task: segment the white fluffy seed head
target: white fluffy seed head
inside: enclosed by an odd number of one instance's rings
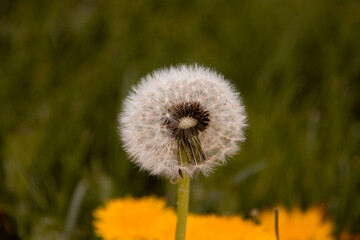
[[[245,141],[244,130],[246,123],[246,112],[239,95],[223,76],[210,69],[195,65],[190,66],[182,65],[180,66],[157,70],[145,76],[124,101],[122,112],[119,115],[119,129],[124,147],[132,159],[141,169],[149,171],[153,175],[160,175],[175,179],[184,171],[193,176],[200,171],[206,176],[210,174],[216,165],[220,165],[226,162],[226,156],[233,156],[239,149],[238,143]],[[204,156],[200,161],[196,161],[190,164],[184,164],[179,159],[179,140],[192,138],[192,143],[196,146],[201,146],[197,156]]]

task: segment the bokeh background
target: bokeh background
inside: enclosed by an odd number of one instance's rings
[[[278,204],[305,208],[315,205],[325,206],[329,217],[336,222],[336,233],[346,230],[360,233],[360,2],[356,0],[335,1],[331,0],[249,0],[233,1],[201,0],[136,1],[94,0],[34,1],[0,0],[0,211],[1,239],[94,239],[92,224],[92,210],[112,197],[154,195],[166,197],[170,205],[175,205],[175,187],[168,180],[151,177],[141,172],[131,163],[122,149],[117,132],[117,116],[123,99],[133,84],[137,83],[140,77],[156,68],[183,63],[190,64],[196,62],[216,69],[230,79],[241,93],[249,116],[247,138],[240,153],[225,166],[220,168],[209,178],[200,177],[192,185],[190,211],[198,213],[237,214],[248,216],[251,209],[264,209]]]

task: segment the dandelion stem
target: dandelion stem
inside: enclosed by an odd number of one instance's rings
[[[277,207],[275,210],[275,225],[276,239],[279,240],[279,236],[278,223],[278,213],[279,211]]]
[[[186,229],[186,224],[188,211],[189,199],[190,178],[188,174],[189,173],[183,172],[183,178],[179,178],[178,186],[177,205],[177,220],[176,231],[175,240],[183,240],[185,239]]]

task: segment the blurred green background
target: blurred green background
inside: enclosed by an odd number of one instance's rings
[[[131,163],[122,149],[117,132],[117,115],[123,99],[133,84],[138,82],[140,77],[159,67],[194,62],[215,68],[231,80],[242,94],[249,117],[246,142],[242,146],[242,151],[225,166],[220,168],[209,178],[201,177],[192,184],[190,211],[198,213],[239,214],[247,216],[252,208],[262,209],[278,204],[306,207],[319,204],[328,208],[328,214],[336,223],[336,233],[345,229],[360,233],[360,2],[356,0],[337,1],[327,0],[252,0],[230,1],[202,0],[134,1],[91,0],[36,1],[0,0],[0,215],[3,239],[93,239],[92,210],[112,197],[131,195],[138,197],[151,194],[166,196],[170,205],[175,205],[175,187],[165,179],[158,179],[141,172]]]

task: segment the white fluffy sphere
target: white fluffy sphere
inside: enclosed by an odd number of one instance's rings
[[[238,93],[223,76],[210,69],[196,65],[190,66],[184,65],[157,70],[145,76],[124,101],[123,108],[119,116],[119,130],[125,149],[133,160],[141,169],[149,171],[153,175],[162,175],[175,180],[184,170],[191,176],[200,171],[206,176],[213,170],[214,166],[222,164],[226,161],[226,157],[235,154],[239,148],[238,143],[245,141],[244,128],[246,124],[246,116],[245,109]],[[188,156],[189,161],[184,162],[180,150]]]

